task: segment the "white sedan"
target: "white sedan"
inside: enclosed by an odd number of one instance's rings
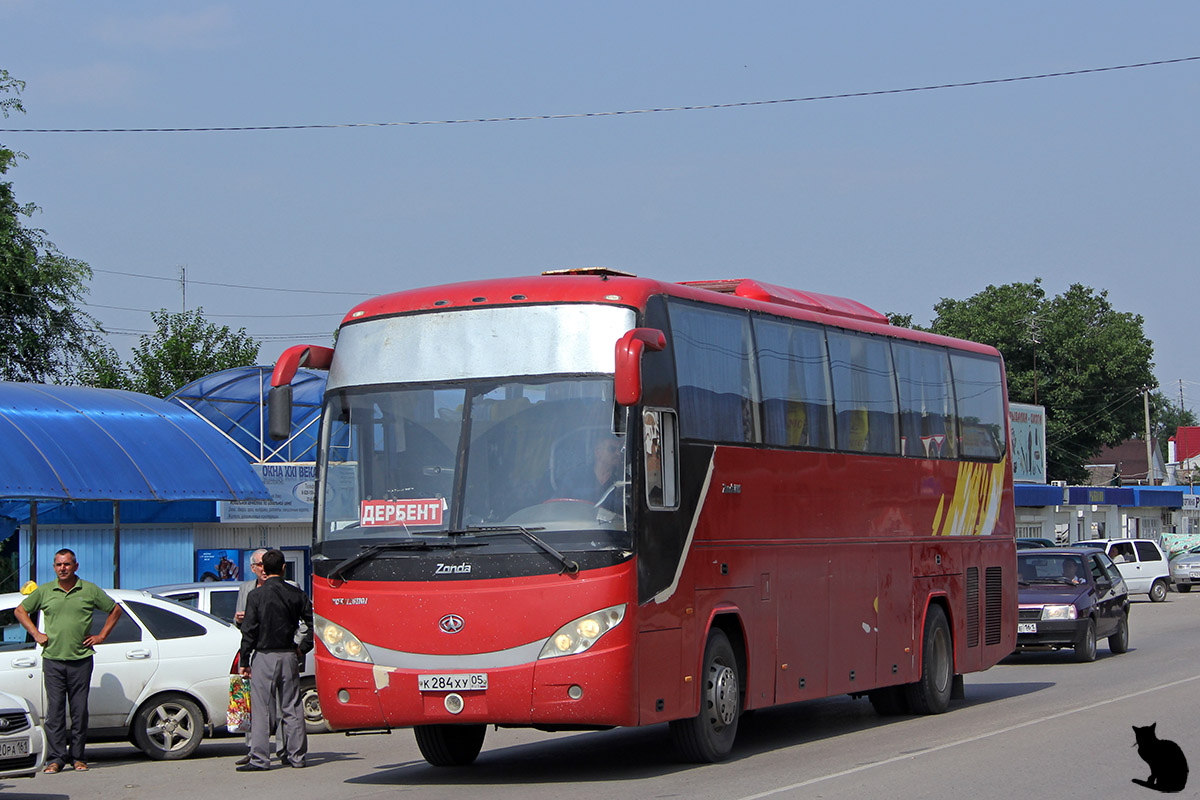
[[[29,701],[0,691],[0,779],[23,777],[33,777],[41,768],[44,761],[46,747],[44,730]]]
[[[127,737],[151,758],[164,760],[185,758],[193,753],[207,731],[224,727],[229,695],[229,679],[240,644],[240,632],[221,619],[143,591],[106,590],[122,607],[124,613],[104,643],[97,646],[89,697],[89,732],[96,735],[119,734]],[[41,650],[15,618],[13,609],[25,598],[18,593],[0,595],[0,690],[29,700],[37,716],[43,716],[45,707]],[[92,632],[97,634],[107,615],[97,610],[94,616]]]

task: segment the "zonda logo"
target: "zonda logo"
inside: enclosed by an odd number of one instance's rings
[[[451,564],[438,563],[434,574],[469,574],[472,570],[472,566],[466,563],[457,565]]]

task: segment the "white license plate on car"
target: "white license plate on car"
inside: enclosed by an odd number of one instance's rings
[[[1194,571],[1190,573],[1190,578],[1193,579],[1200,579],[1200,572],[1198,572]]]
[[[488,673],[454,673],[450,674],[418,674],[418,682],[419,690],[423,692],[456,691],[467,691],[486,690],[488,686]]]
[[[16,739],[18,740],[0,741],[0,759],[5,759],[26,756],[30,754],[30,743],[28,739]]]
[[[1037,633],[1037,623],[1033,622],[1028,622],[1026,623],[1018,623],[1017,630],[1018,634],[1025,633]]]

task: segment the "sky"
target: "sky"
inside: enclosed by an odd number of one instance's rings
[[[743,277],[848,298],[928,324],[940,298],[965,299],[989,286],[1040,279],[1051,297],[1078,283],[1106,292],[1115,310],[1141,315],[1155,350],[1155,374],[1168,397],[1200,411],[1200,378],[1195,335],[1200,174],[1200,61],[922,91],[896,91],[1200,57],[1200,4],[1185,2],[821,3],[791,2],[229,2],[0,0],[0,67],[24,83],[24,113],[0,120],[4,129],[99,129],[324,126],[274,130],[62,133],[0,132],[0,142],[29,156],[7,175],[19,200],[41,207],[33,221],[61,251],[94,269],[87,306],[124,356],[151,327],[150,311],[203,308],[205,318],[260,339],[263,364],[294,343],[327,343],[347,309],[366,297],[412,287],[583,266],[604,266],[666,281]],[[592,116],[588,113],[726,105],[733,107]],[[519,121],[447,122],[512,117],[560,117]]]

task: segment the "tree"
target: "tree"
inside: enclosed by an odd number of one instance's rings
[[[202,308],[172,314],[164,309],[150,313],[157,331],[141,336],[127,367],[119,368],[119,360],[111,349],[96,356],[91,365],[93,384],[113,388],[125,388],[161,397],[165,397],[190,382],[211,373],[226,369],[256,364],[260,344],[246,333],[244,327],[233,333],[228,326],[221,326],[205,321]]]
[[[0,338],[0,379],[11,381],[47,382],[76,382],[88,358],[102,343],[102,330],[97,321],[79,307],[88,292],[87,282],[93,274],[86,263],[63,255],[46,237],[45,231],[25,226],[21,217],[31,217],[38,207],[33,204],[18,205],[10,181],[0,181],[0,329],[6,333]],[[25,83],[11,77],[7,70],[0,70],[0,96],[13,95],[0,99],[0,114],[6,119],[12,111],[24,112],[18,96]],[[24,154],[0,145],[0,175],[5,175]]]
[[[1155,384],[1152,372],[1153,344],[1144,336],[1142,316],[1114,310],[1105,293],[1075,283],[1062,295],[1047,299],[1039,278],[1031,282],[988,287],[966,300],[942,299],[935,307],[936,316],[930,328],[933,332],[995,345],[1005,357],[1010,401],[1045,405],[1048,471],[1051,478],[1078,483],[1087,477],[1082,465],[1106,446],[1113,446],[1145,430],[1141,392]]]
[[[1164,463],[1168,463],[1168,440],[1175,435],[1179,427],[1197,426],[1198,422],[1196,414],[1192,410],[1179,406],[1173,406],[1169,398],[1161,391],[1151,393],[1150,402],[1151,430],[1157,441]]]

